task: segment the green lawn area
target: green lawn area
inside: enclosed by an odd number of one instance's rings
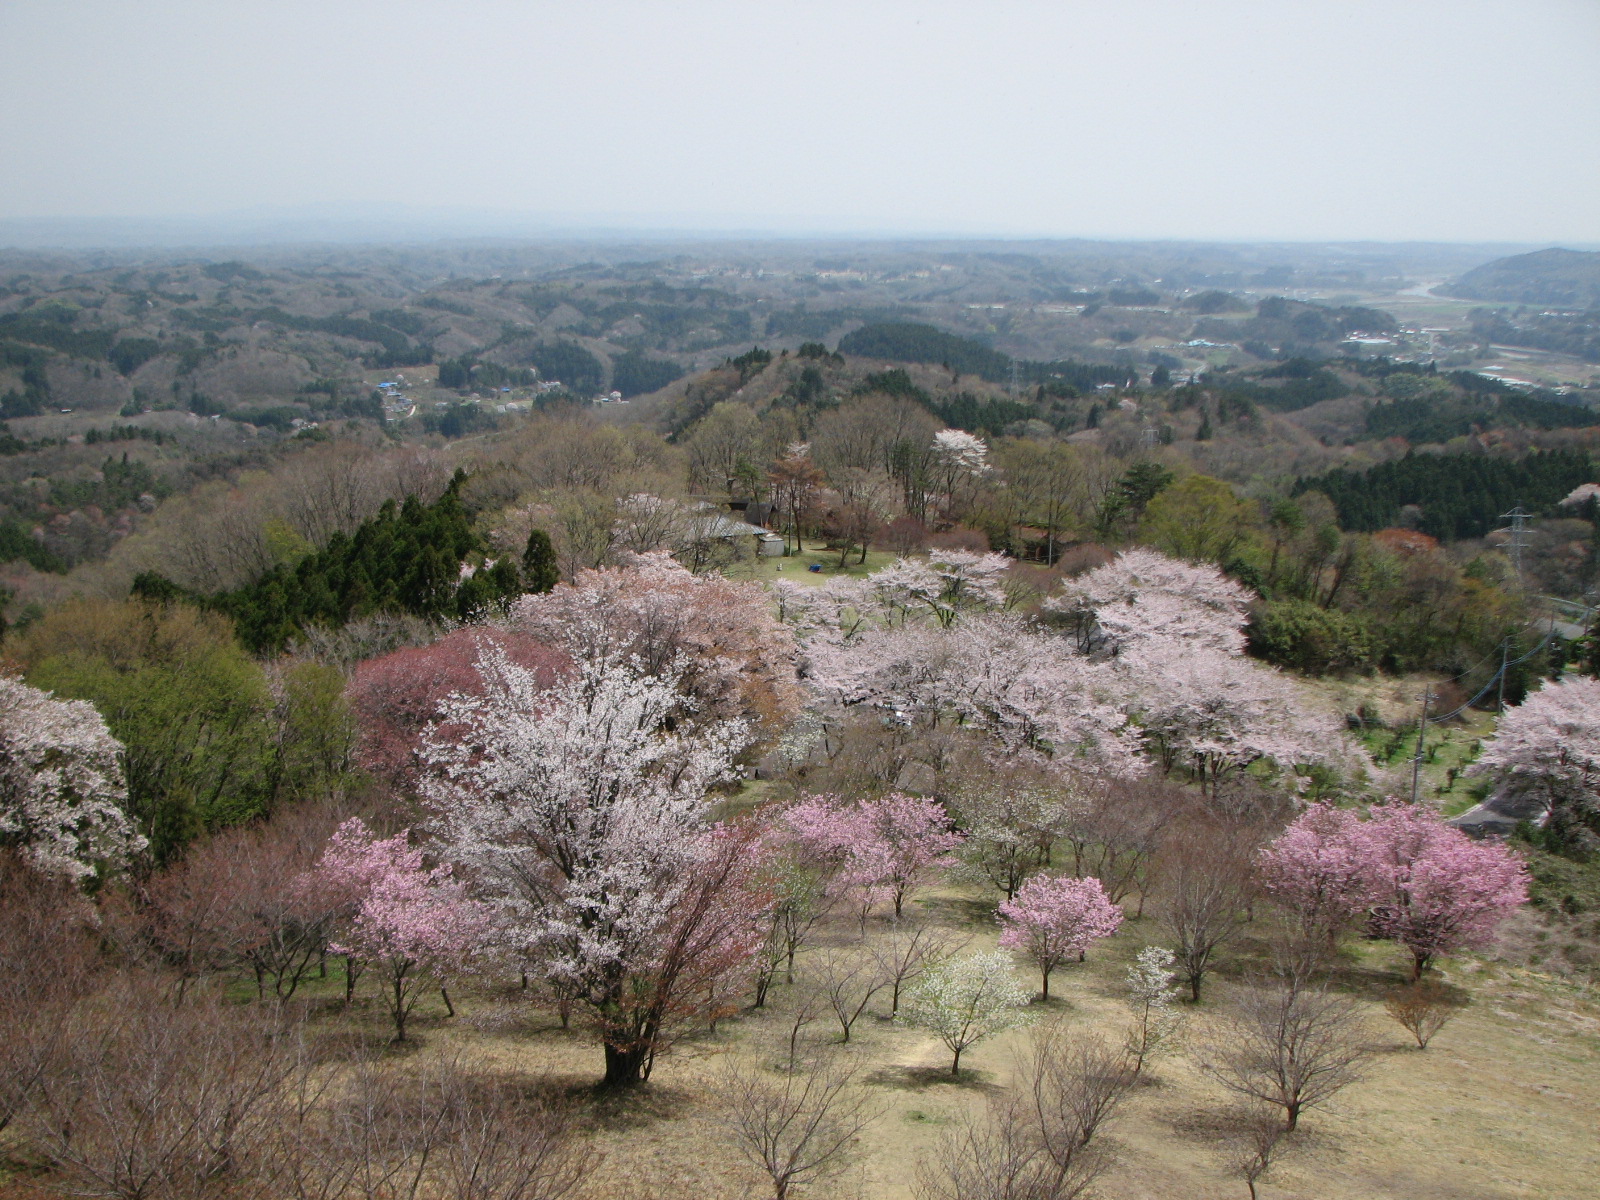
[[[1457,815],[1476,804],[1481,797],[1478,782],[1464,772],[1481,750],[1482,742],[1492,734],[1495,722],[1492,714],[1470,711],[1446,725],[1430,725],[1425,734],[1419,798],[1436,806],[1447,816]],[[1417,746],[1415,725],[1408,727],[1372,728],[1360,733],[1361,742],[1379,765],[1401,771],[1409,788],[1410,765]]]
[[[726,572],[731,578],[759,580],[765,582],[781,579],[819,585],[838,575],[862,577],[889,566],[899,557],[892,552],[870,551],[864,564],[858,562],[859,550],[851,551],[847,568],[839,569],[839,551],[827,549],[821,542],[806,542],[800,551],[787,557],[764,558],[758,557],[735,565]],[[808,568],[817,563],[823,568],[815,573]]]

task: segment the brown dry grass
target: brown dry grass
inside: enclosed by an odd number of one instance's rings
[[[1466,957],[1444,963],[1444,980],[1470,998],[1467,1008],[1422,1053],[1381,1008],[1385,992],[1402,981],[1400,955],[1387,946],[1362,945],[1348,952],[1335,982],[1361,1000],[1375,1053],[1365,1080],[1304,1119],[1302,1132],[1261,1183],[1262,1196],[1285,1200],[1509,1200],[1514,1197],[1574,1200],[1591,1195],[1600,1162],[1600,1007],[1594,996],[1550,976],[1487,960]],[[600,1071],[600,1053],[582,1030],[561,1031],[551,1015],[527,1007],[512,993],[467,997],[455,1021],[424,1012],[416,1027],[427,1044],[470,1046],[512,1075],[544,1078],[585,1106],[587,1134],[597,1153],[593,1195],[610,1200],[738,1200],[768,1193],[719,1133],[717,1072],[724,1056],[771,1058],[789,1004],[781,986],[768,1009],[721,1022],[717,1032],[690,1039],[659,1063],[651,1083],[637,1095],[596,1101],[589,1089]],[[885,1115],[860,1141],[857,1168],[843,1180],[799,1194],[822,1200],[909,1200],[915,1170],[950,1123],[1011,1082],[1015,1056],[1031,1035],[1024,1029],[968,1051],[961,1080],[948,1078],[946,1051],[933,1038],[870,1015],[858,1023],[851,1047],[864,1057],[863,1075],[885,1105]],[[1221,1118],[1229,1099],[1201,1075],[1192,1054],[1182,1049],[1158,1061],[1108,1133],[1124,1151],[1099,1190],[1103,1200],[1243,1197],[1244,1185],[1227,1173]],[[1119,1038],[1126,1013],[1120,1002],[1121,974],[1138,949],[1159,937],[1152,921],[1132,922],[1082,964],[1057,974],[1047,1012],[1083,1029]],[[1234,947],[1205,1004],[1191,1014],[1190,1041],[1204,1035],[1240,974],[1265,957],[1264,941],[1251,935]],[[925,899],[924,912],[976,935],[974,948],[993,944],[981,896],[950,890]],[[850,938],[855,923],[846,919],[830,932],[833,940]],[[819,1039],[834,1035],[820,1023],[809,1032]]]

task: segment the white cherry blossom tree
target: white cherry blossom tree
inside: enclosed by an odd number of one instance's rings
[[[693,703],[678,689],[680,670],[671,666],[649,675],[632,659],[613,656],[581,661],[569,679],[544,690],[535,676],[491,649],[479,666],[486,684],[483,696],[455,696],[443,705],[444,724],[467,730],[459,741],[434,736],[424,753],[438,773],[426,790],[445,854],[496,908],[506,950],[524,961],[542,961],[558,987],[587,1005],[605,1047],[607,1084],[627,1085],[646,1077],[673,1019],[697,1013],[701,993],[726,996],[710,985],[748,959],[760,942],[765,911],[743,887],[759,856],[718,833],[708,822],[707,789],[726,777],[750,733],[742,719],[701,722],[689,732],[674,723]]]
[[[83,881],[99,870],[116,870],[146,846],[123,809],[128,792],[119,760],[123,747],[109,732],[101,715],[87,701],[63,700],[11,678],[0,676],[0,846],[14,846],[44,874]]]
[[[1211,565],[1189,563],[1146,549],[1132,549],[1076,580],[1061,593],[1046,602],[1045,609],[1069,618],[1083,649],[1112,654],[1150,642],[1180,642],[1233,655],[1243,654],[1244,630],[1253,593]]]
[[[1528,695],[1522,704],[1507,710],[1473,771],[1490,775],[1498,785],[1530,795],[1545,807],[1549,829],[1559,837],[1588,851],[1600,846],[1600,679],[1572,677],[1546,683]]]

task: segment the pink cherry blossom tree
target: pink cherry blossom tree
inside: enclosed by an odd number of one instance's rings
[[[1081,959],[1091,944],[1116,932],[1124,917],[1121,908],[1111,902],[1098,878],[1037,875],[1026,882],[1011,900],[999,905],[1002,930],[999,940],[1000,947],[1022,951],[1042,972],[1042,998],[1048,1001],[1050,975],[1055,968],[1075,958]]]
[[[1123,699],[1127,684],[1107,664],[1094,662],[1076,652],[1065,638],[1036,629],[1014,614],[988,613],[969,617],[946,629],[928,621],[865,631],[847,639],[816,638],[807,643],[808,680],[826,701],[843,705],[867,705],[896,715],[896,719],[934,724],[952,719],[992,738],[997,752],[1069,769],[1086,769],[1113,775],[1132,775],[1141,772],[1139,731],[1128,722]]]
[[[468,898],[448,865],[425,868],[422,849],[410,845],[408,832],[378,840],[358,817],[342,824],[330,838],[316,870],[330,889],[358,896],[345,928],[332,945],[334,952],[356,956],[382,976],[397,1043],[405,1040],[407,1019],[428,980],[442,981],[463,968],[485,940],[489,930],[488,911]]]
[[[1010,564],[999,554],[945,549],[932,551],[926,560],[898,560],[894,565],[867,578],[866,582],[884,611],[906,617],[930,618],[946,629],[970,615],[1002,608],[1008,600],[1002,583]]]
[[[1046,602],[1045,610],[1066,617],[1084,650],[1113,654],[1147,641],[1175,641],[1236,656],[1244,651],[1244,629],[1254,594],[1211,565],[1185,562],[1147,549],[1124,550],[1111,562],[1071,582],[1060,594]]]
[[[804,696],[796,680],[797,649],[793,632],[776,619],[769,594],[759,584],[729,580],[717,572],[695,575],[662,551],[632,555],[620,566],[581,571],[572,582],[559,584],[547,594],[525,596],[513,609],[513,626],[581,661],[634,661],[647,676],[672,678],[675,687],[693,701],[679,715],[697,722],[737,719],[750,723],[750,732],[761,737],[775,736],[798,710]]]
[[[905,901],[963,840],[942,805],[932,799],[891,792],[879,798],[864,799],[857,805],[859,828],[866,846],[858,858],[891,900],[896,920],[902,916]]]
[[[1293,679],[1271,668],[1215,649],[1174,640],[1148,639],[1126,650],[1117,660],[1117,670],[1126,687],[1124,706],[1137,716],[1148,743],[1168,772],[1181,763],[1189,766],[1202,788],[1214,794],[1223,779],[1264,758],[1284,768],[1321,763],[1346,767],[1352,760],[1341,726],[1332,710],[1316,704]]]
[[[835,884],[855,892],[863,916],[879,899],[891,901],[896,919],[902,917],[905,901],[963,840],[942,805],[931,799],[893,793],[848,804],[835,796],[810,796],[785,809],[781,819],[797,839],[836,865]]]
[[[1330,946],[1340,933],[1377,902],[1379,887],[1377,865],[1378,851],[1373,827],[1352,810],[1315,802],[1259,854],[1258,866],[1264,889],[1281,904],[1308,939]]]
[[[1369,834],[1380,850],[1380,892],[1369,923],[1371,933],[1397,941],[1413,955],[1413,979],[1419,979],[1437,955],[1481,947],[1491,942],[1498,926],[1527,899],[1528,874],[1520,859],[1499,842],[1477,841],[1440,821],[1436,814],[1418,806],[1393,803],[1376,807],[1369,819]]]
[[[101,870],[117,870],[146,846],[124,810],[127,793],[119,758],[123,749],[92,704],[80,700],[64,701],[12,678],[0,676],[0,847],[16,847],[41,874],[83,881]]]
[[[1413,978],[1419,978],[1437,955],[1487,945],[1500,923],[1527,899],[1527,872],[1520,859],[1501,843],[1475,840],[1442,822],[1437,814],[1419,806],[1393,803],[1376,806],[1364,820],[1323,804],[1313,805],[1261,854],[1261,865],[1266,887],[1299,915],[1307,927],[1335,937],[1343,922],[1362,916],[1370,933],[1399,942],[1413,955]]]

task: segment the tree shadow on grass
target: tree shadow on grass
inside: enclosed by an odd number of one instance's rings
[[[956,1076],[946,1067],[890,1065],[864,1076],[864,1082],[901,1091],[923,1092],[938,1088],[952,1088],[989,1094],[1004,1091],[987,1072],[965,1068]]]
[[[622,1132],[644,1128],[657,1123],[681,1118],[695,1107],[696,1095],[688,1089],[645,1083],[631,1088],[609,1089],[598,1087],[593,1077],[566,1076],[551,1082],[555,1092],[580,1109],[594,1128],[610,1132]]]
[[[1375,961],[1364,957],[1347,945],[1334,953],[1326,965],[1326,979],[1330,989],[1357,999],[1380,1002],[1397,988],[1410,983],[1409,960],[1401,953]],[[1267,938],[1246,934],[1235,941],[1232,952],[1224,956],[1213,969],[1214,978],[1237,985],[1272,976],[1275,966],[1272,941]],[[1465,1002],[1468,994],[1461,989],[1443,985],[1457,1002]]]
[[[976,927],[990,929],[996,928],[996,905],[992,902],[980,901],[957,896],[935,896],[917,902],[927,918],[936,923],[964,929]]]

